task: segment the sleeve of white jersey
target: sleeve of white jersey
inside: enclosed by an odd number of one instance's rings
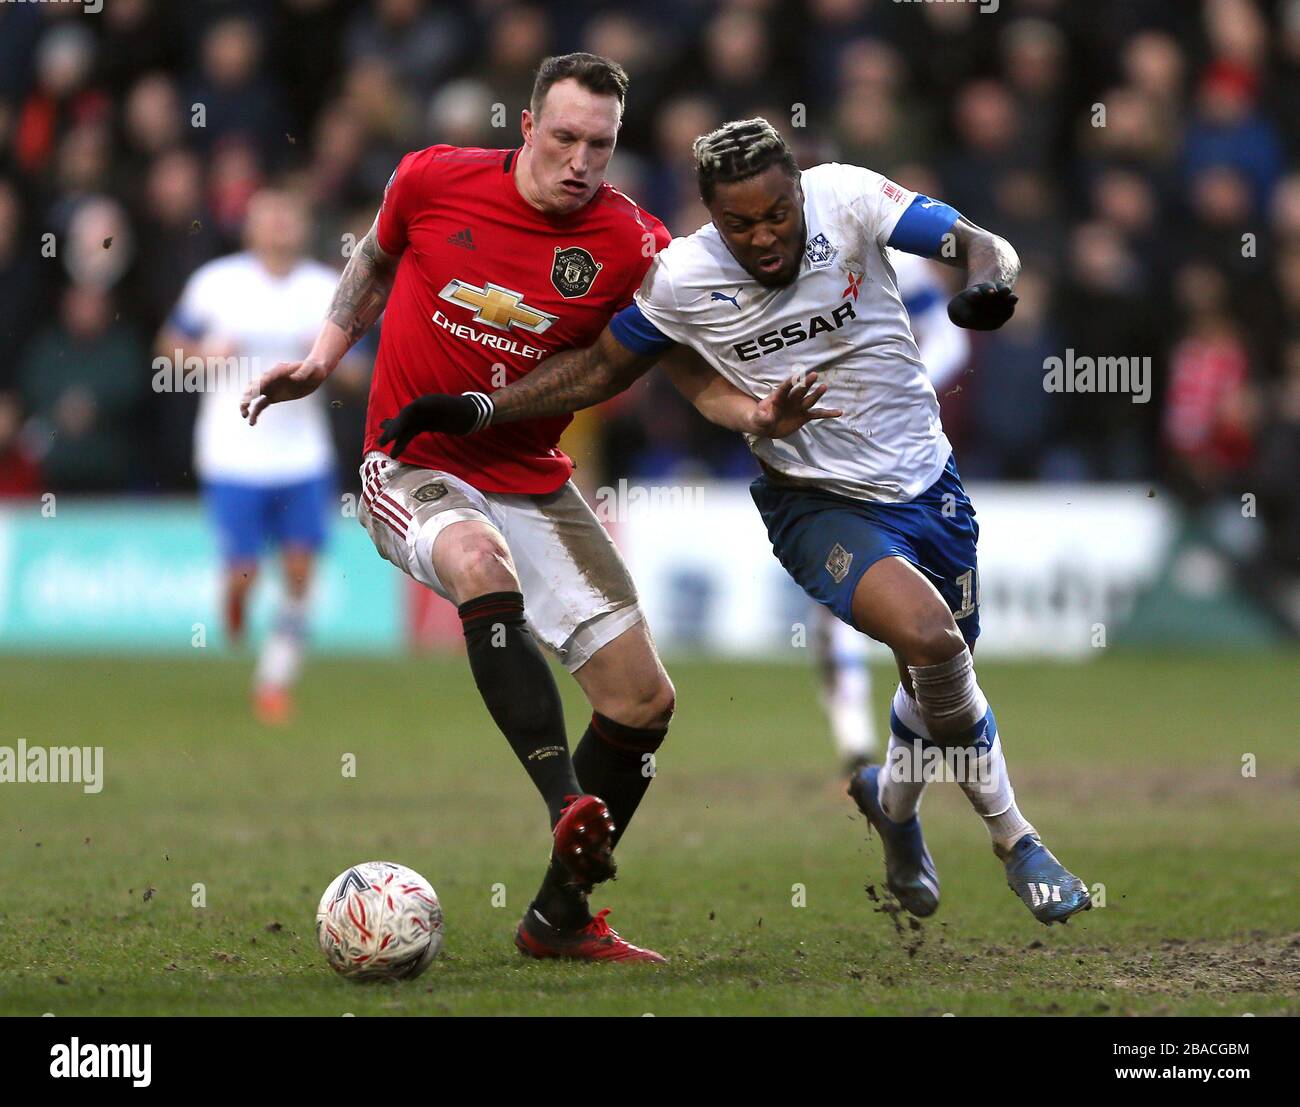
[[[883,248],[888,242],[896,225],[917,194],[899,185],[880,174],[862,167],[838,163],[828,163],[808,172],[823,174],[839,204],[848,209],[863,229],[865,237]]]
[[[169,318],[169,326],[191,340],[199,338],[213,329],[215,321],[215,312],[219,299],[216,293],[217,273],[211,265],[205,265],[196,270],[188,279],[180,297]]]
[[[688,345],[687,335],[688,327],[678,304],[672,272],[676,258],[673,254],[674,242],[656,255],[633,299],[644,318],[666,337],[681,345]]]

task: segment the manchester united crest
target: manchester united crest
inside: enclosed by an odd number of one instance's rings
[[[442,481],[434,481],[421,486],[413,492],[413,498],[422,503],[434,502],[442,498],[447,492],[447,486]]]
[[[597,275],[603,267],[602,263],[597,262],[587,250],[576,246],[562,248],[556,247],[551,279],[554,286],[566,299],[584,296],[589,292]]]

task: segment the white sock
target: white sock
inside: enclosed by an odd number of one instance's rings
[[[254,679],[256,688],[289,688],[295,683],[300,673],[306,635],[307,600],[286,597],[276,617],[273,628],[261,648]]]
[[[918,712],[934,723],[934,729],[957,734],[974,732],[987,717],[990,721],[989,745],[960,763],[959,784],[972,806],[983,819],[996,851],[1009,850],[1020,838],[1035,831],[1016,806],[1002,747],[986,698],[977,682],[969,648],[939,665],[909,668],[917,694]],[[978,747],[963,747],[964,751],[973,754]]]
[[[982,817],[996,852],[1008,850],[1021,838],[1035,831],[1032,825],[1025,819],[1015,802],[1014,792],[1009,777],[1000,737],[994,732],[991,747],[966,763],[973,772],[960,778],[959,785],[974,809]]]
[[[891,717],[891,733],[884,765],[878,775],[878,801],[888,818],[896,822],[905,822],[917,814],[926,783],[920,770],[922,765],[920,744],[895,732]],[[900,682],[896,690],[893,702],[893,713],[902,725],[924,739],[929,737],[916,704]]]
[[[832,617],[832,622],[822,640],[826,653],[822,660],[828,675],[825,684],[825,704],[837,751],[845,759],[867,756],[875,750],[877,744],[870,706],[871,677],[866,658],[866,639],[853,628]]]

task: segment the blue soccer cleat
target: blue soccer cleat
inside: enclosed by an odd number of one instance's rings
[[[1057,922],[1064,924],[1074,914],[1092,908],[1090,894],[1082,881],[1065,869],[1035,834],[1028,834],[1018,840],[1009,851],[995,851],[1004,862],[1009,886],[1027,906],[1037,920],[1047,925]]]
[[[886,886],[911,915],[923,918],[934,914],[939,904],[939,885],[936,868],[924,841],[918,815],[905,822],[894,822],[885,814],[878,801],[877,783],[880,766],[870,764],[856,772],[850,780],[848,793],[879,835],[884,846]]]

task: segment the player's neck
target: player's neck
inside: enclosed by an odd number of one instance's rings
[[[260,252],[253,254],[259,264],[273,277],[281,279],[289,275],[295,267],[298,259],[295,255],[286,253]]]
[[[525,144],[521,149],[518,157],[515,162],[513,177],[514,186],[523,200],[532,207],[545,214],[551,214],[539,199],[539,191],[534,180],[531,166],[532,160],[530,147]]]

